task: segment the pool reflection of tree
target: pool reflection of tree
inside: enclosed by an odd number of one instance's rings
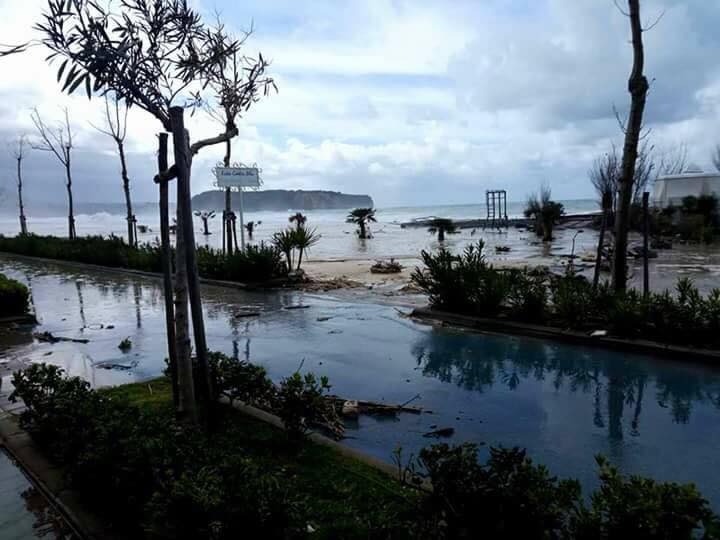
[[[593,422],[597,427],[607,428],[610,440],[622,440],[624,434],[622,422],[626,407],[633,407],[629,434],[639,436],[643,403],[647,398],[648,388],[655,387],[655,398],[659,406],[668,409],[674,422],[689,423],[693,404],[710,403],[720,410],[720,374],[701,374],[681,366],[675,367],[646,360],[598,350],[592,352],[572,347],[551,345],[540,340],[522,339],[433,330],[412,346],[412,353],[424,375],[438,378],[444,382],[453,383],[469,391],[484,392],[498,384],[515,391],[527,378],[539,381],[550,380],[556,391],[565,388],[572,393],[581,392],[592,396],[594,407]]]

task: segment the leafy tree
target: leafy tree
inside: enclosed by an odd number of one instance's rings
[[[42,34],[42,43],[50,49],[49,62],[61,60],[57,79],[63,82],[62,90],[71,93],[83,83],[87,95],[112,92],[128,106],[136,105],[154,116],[173,137],[174,165],[157,176],[159,182],[177,178],[178,225],[176,238],[175,317],[178,377],[183,380],[180,386],[179,412],[194,421],[198,416],[190,357],[187,305],[189,298],[201,384],[197,386],[201,391],[200,400],[207,403],[211,395],[207,356],[207,347],[202,310],[190,198],[190,181],[193,156],[206,146],[223,143],[237,135],[238,131],[234,123],[226,123],[224,133],[191,143],[184,122],[184,107],[203,104],[202,90],[223,75],[229,59],[239,52],[242,42],[220,36],[202,23],[200,15],[188,6],[186,0],[120,0],[121,11],[113,11],[112,6],[88,0],[48,0],[48,7],[36,29]]]
[[[358,227],[358,235],[360,239],[366,239],[371,237],[368,234],[367,227],[370,222],[376,222],[375,213],[375,209],[371,208],[356,208],[351,211],[346,218],[346,222],[356,224]]]
[[[437,234],[438,242],[444,242],[446,234],[457,234],[459,231],[457,226],[451,219],[441,218],[436,218],[431,220],[428,232],[432,234]]]

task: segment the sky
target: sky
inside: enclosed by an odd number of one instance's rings
[[[242,118],[232,152],[237,161],[260,166],[265,189],[324,189],[372,195],[377,207],[482,203],[486,189],[507,189],[509,200],[523,200],[543,183],[550,186],[556,199],[594,197],[587,173],[594,159],[615,144],[622,147],[622,135],[613,108],[623,117],[629,108],[627,81],[632,61],[629,22],[610,0],[319,0],[190,0],[209,21],[217,11],[232,31],[255,27],[245,51],[253,56],[259,51],[272,60],[270,72],[280,90],[256,103]],[[646,137],[662,152],[687,143],[690,161],[711,171],[710,152],[720,140],[720,2],[705,0],[641,0],[643,19],[648,26],[662,15],[657,25],[646,33],[646,74],[652,82],[645,116]],[[45,63],[46,51],[39,46],[22,55],[0,59],[0,197],[14,198],[15,178],[12,141],[20,134],[36,137],[29,113],[35,106],[50,124],[60,119],[64,105],[69,108],[74,135],[73,170],[75,200],[87,202],[123,202],[119,163],[112,140],[96,131],[91,124],[102,125],[103,99],[62,95],[55,78],[56,68]],[[161,125],[143,110],[130,111],[127,146],[133,198],[137,201],[156,201],[154,139]],[[63,169],[50,153],[29,151],[25,161],[25,190],[29,204],[64,202]],[[6,44],[37,37],[31,27],[41,16],[48,0],[0,0],[0,35]],[[192,193],[213,189],[212,167],[223,157],[223,147],[205,148],[193,163]],[[202,112],[188,120],[193,139],[217,134],[217,125]]]

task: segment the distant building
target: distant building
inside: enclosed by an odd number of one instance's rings
[[[673,175],[665,175],[658,177],[655,183],[652,199],[654,206],[664,208],[670,206],[679,206],[683,198],[688,196],[715,195],[720,197],[720,172],[706,173],[697,167],[691,166],[684,173]]]

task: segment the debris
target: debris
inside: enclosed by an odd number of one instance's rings
[[[104,328],[110,330],[111,330],[115,328],[115,326],[113,325],[108,325]]]
[[[399,273],[403,271],[403,266],[392,258],[391,257],[390,261],[377,260],[375,264],[371,266],[370,273],[379,274],[384,274]]]
[[[89,343],[89,339],[79,338],[70,338],[55,336],[50,332],[46,331],[41,333],[34,333],[33,335],[37,340],[50,343],[67,342],[82,343],[84,344]]]
[[[454,434],[454,428],[450,427],[446,427],[448,428],[443,428],[431,431],[424,434],[423,437],[429,438],[450,437]]]
[[[255,317],[260,315],[260,312],[254,311],[242,311],[237,313],[233,316],[236,318],[242,318]]]
[[[506,253],[511,251],[511,247],[510,246],[502,245],[496,245],[495,248],[496,253]]]
[[[129,337],[127,337],[122,340],[118,346],[118,347],[121,351],[125,352],[129,351],[132,347],[132,343]]]
[[[606,337],[608,333],[607,330],[594,330],[590,335],[590,337]]]
[[[333,329],[328,332],[328,334],[339,334],[343,333],[343,331],[338,329]]]
[[[341,410],[341,415],[345,417],[357,417],[359,414],[359,404],[357,400],[348,400],[343,403]]]
[[[295,305],[285,306],[284,309],[287,310],[306,309],[310,307],[309,305],[305,305],[299,304],[300,305]]]
[[[329,320],[333,318],[329,316],[324,316],[326,317],[319,317],[315,320],[319,322],[324,322]]]
[[[394,415],[401,412],[415,414],[419,414],[424,411],[422,408],[409,406],[406,404],[396,405],[364,400],[349,400],[334,395],[326,396],[327,400],[331,401],[337,410],[340,410],[342,415],[345,415],[345,408],[347,404],[350,410],[356,408],[357,414],[378,415]]]

